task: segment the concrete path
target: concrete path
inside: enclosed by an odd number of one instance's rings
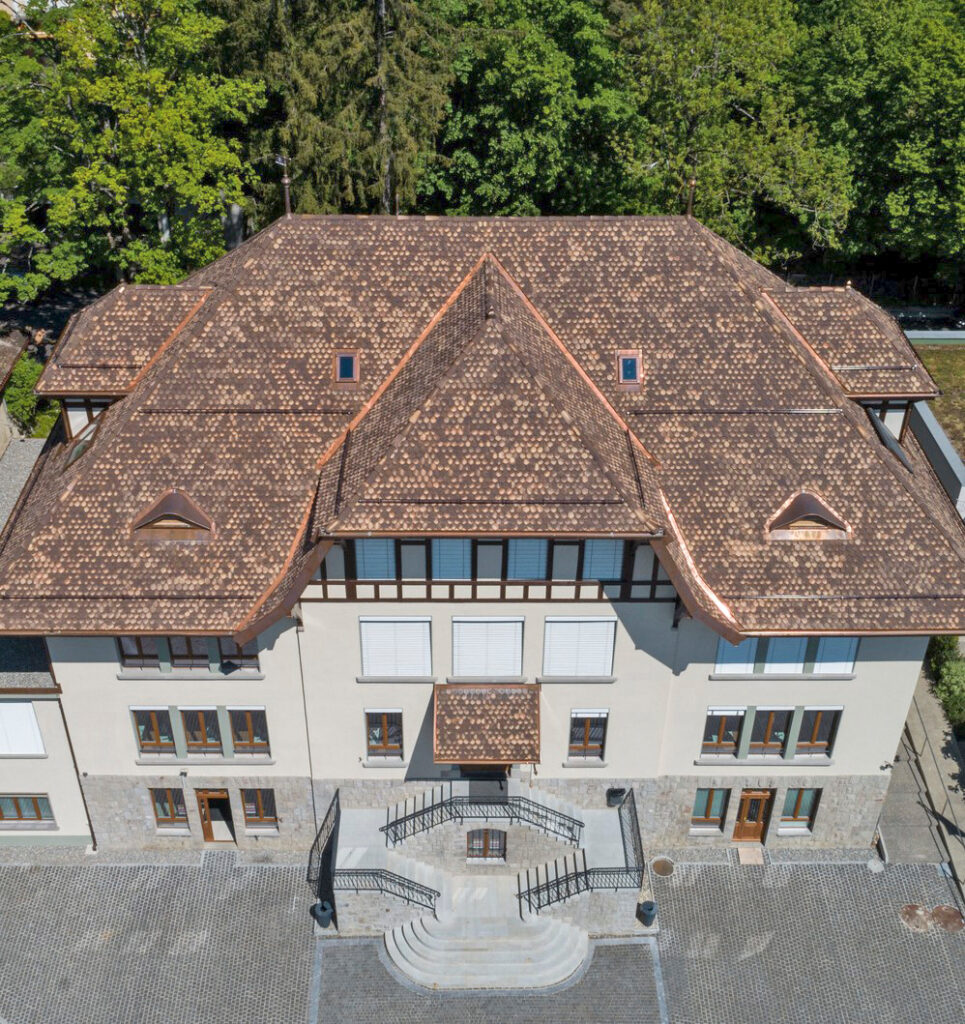
[[[897,751],[887,794],[879,825],[889,863],[902,864],[926,863],[939,864],[946,860],[947,856],[931,814],[924,782],[915,764],[915,751],[907,737],[903,735]]]
[[[11,441],[0,458],[0,530],[6,522],[34,465],[42,450],[45,443],[45,439],[22,439],[18,438]]]

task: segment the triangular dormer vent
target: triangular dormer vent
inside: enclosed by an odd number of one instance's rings
[[[852,529],[820,496],[808,491],[801,491],[789,498],[767,524],[765,530],[769,540],[844,540],[850,538]]]
[[[146,540],[156,540],[207,541],[214,533],[214,524],[192,498],[182,491],[173,489],[166,492],[132,523],[132,531],[135,537]]]

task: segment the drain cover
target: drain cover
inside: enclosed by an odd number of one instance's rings
[[[920,905],[906,905],[901,908],[900,916],[904,924],[911,930],[921,932],[927,931],[931,924],[931,916],[927,908]]]
[[[653,873],[659,876],[664,877],[670,876],[674,870],[674,862],[670,859],[666,857],[658,857],[651,862],[651,869]]]
[[[943,905],[933,908],[931,915],[932,922],[938,927],[949,932],[961,932],[965,927],[965,919],[962,914],[956,907],[948,905]]]

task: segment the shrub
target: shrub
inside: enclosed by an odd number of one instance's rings
[[[958,638],[954,636],[933,636],[930,641],[926,655],[926,666],[928,674],[933,681],[939,682],[944,667],[947,663],[961,660],[958,643]]]
[[[951,725],[958,730],[965,726],[965,659],[948,661],[942,668],[941,675],[935,689]]]
[[[20,429],[34,437],[46,437],[56,424],[59,408],[58,402],[38,398],[34,391],[37,382],[43,370],[43,364],[25,353],[20,356],[15,365],[3,396],[9,413]]]

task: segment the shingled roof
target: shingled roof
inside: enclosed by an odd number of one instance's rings
[[[792,288],[688,218],[428,218],[296,217],[279,221],[178,287],[116,289],[70,324],[40,385],[47,393],[124,395],[105,413],[88,451],[69,464],[67,447],[52,441],[0,543],[0,633],[249,632],[289,609],[334,537],[361,534],[594,534],[649,538],[690,611],[727,636],[772,632],[957,632],[965,630],[965,534],[928,465],[909,441],[909,470],[883,445],[853,396],[925,396],[934,388],[895,326],[856,293]],[[793,494],[813,492],[853,527],[850,540],[806,543],[769,540],[764,526]],[[132,536],[131,524],[163,494],[176,490],[189,496],[214,524],[208,540],[146,544]],[[619,387],[614,369],[619,350],[640,350],[645,377],[637,391]],[[332,379],[336,352],[358,352],[360,380],[347,386]]]

